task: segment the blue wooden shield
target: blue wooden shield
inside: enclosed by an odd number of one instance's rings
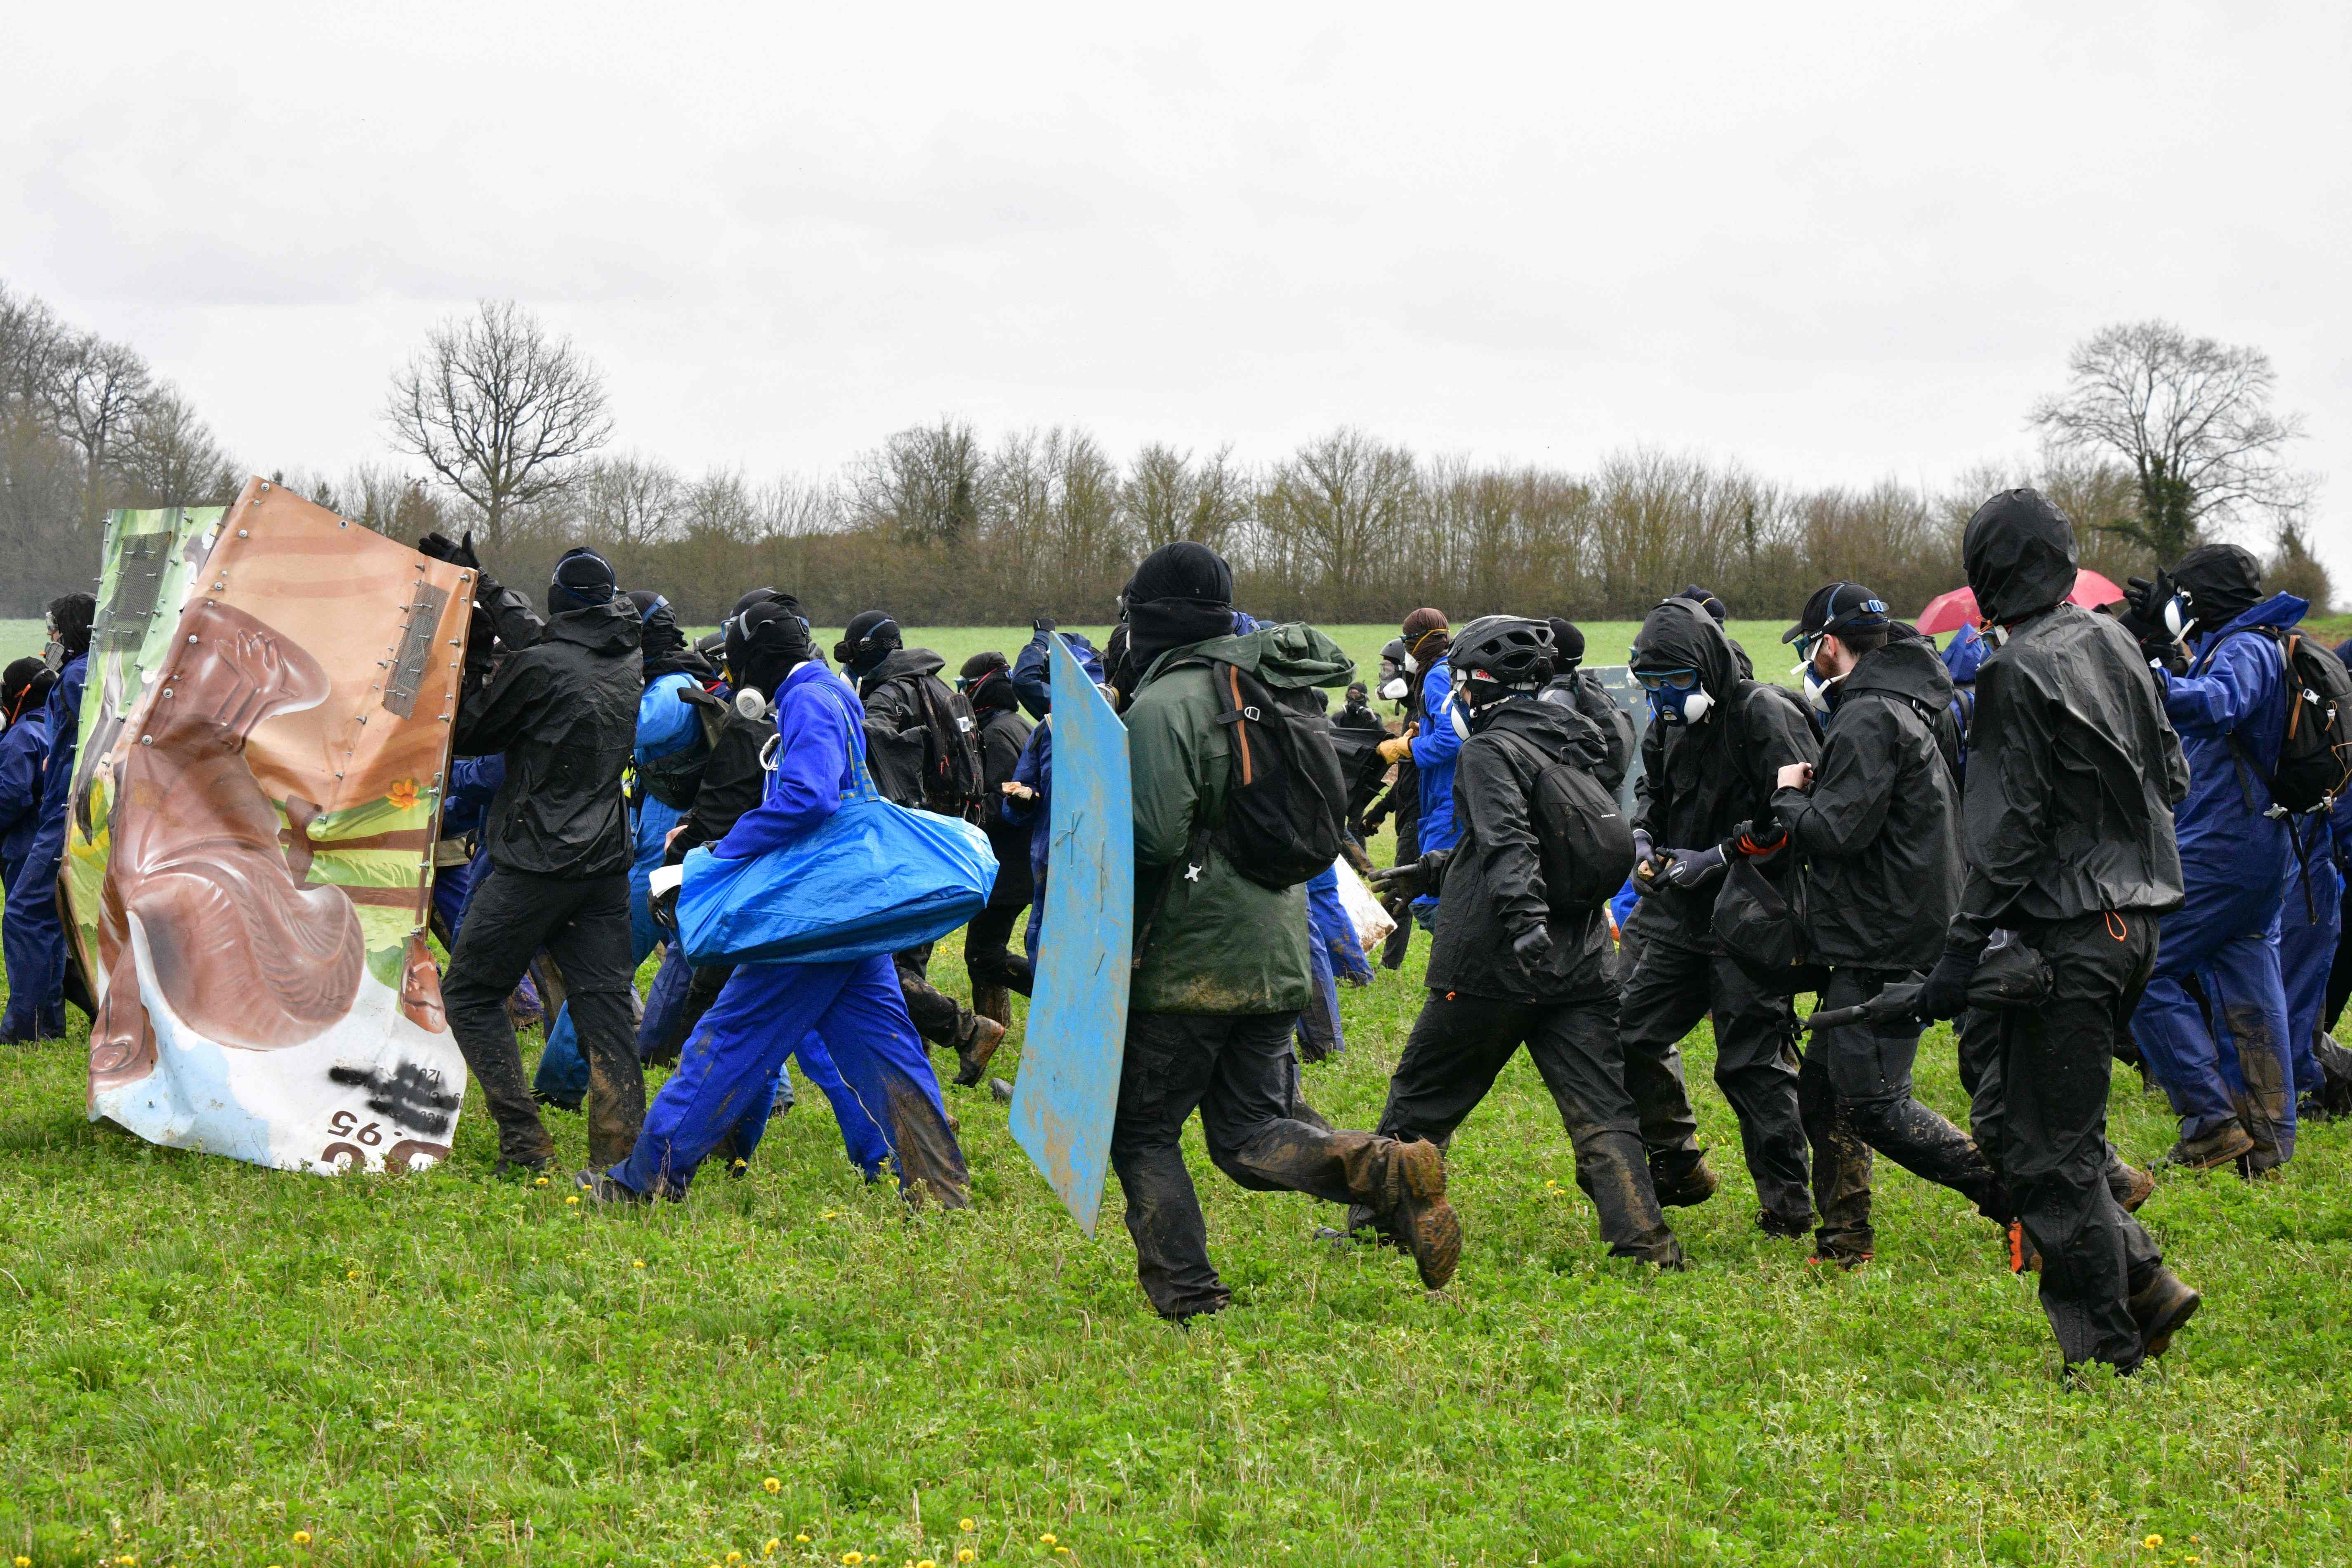
[[[1088,1237],[1093,1237],[1099,1210],[1120,1078],[1130,978],[1134,891],[1133,820],[1126,730],[1080,664],[1055,637],[1051,649],[1052,726],[1051,841],[1042,943],[1010,1120],[1013,1134]]]

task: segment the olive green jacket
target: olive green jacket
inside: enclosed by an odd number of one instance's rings
[[[1332,639],[1308,626],[1293,623],[1207,641],[1165,653],[1147,671],[1127,712],[1137,867],[1136,938],[1141,958],[1131,979],[1131,1011],[1230,1016],[1276,1014],[1302,1010],[1311,993],[1305,887],[1276,891],[1242,877],[1203,835],[1198,859],[1189,857],[1196,826],[1212,827],[1222,820],[1230,772],[1229,744],[1207,668],[1198,666],[1171,668],[1186,658],[1204,656],[1238,666],[1275,689],[1346,685],[1354,666]]]

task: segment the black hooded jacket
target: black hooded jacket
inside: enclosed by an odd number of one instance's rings
[[[933,743],[919,682],[930,682],[944,711],[951,709],[952,690],[938,677],[945,660],[929,648],[895,648],[859,680],[859,694],[864,704],[868,767],[881,795],[898,805],[915,809],[938,808],[925,798],[925,779]],[[960,814],[960,805],[949,814]]]
[[[1608,752],[1599,728],[1571,707],[1513,699],[1481,719],[1457,754],[1453,793],[1460,837],[1446,862],[1425,984],[1432,989],[1494,999],[1542,1003],[1571,999],[1605,988],[1609,932],[1600,909],[1554,909],[1546,892],[1538,842],[1530,812],[1530,793],[1543,764],[1506,735],[1528,743],[1534,752],[1592,772]],[[1549,929],[1553,946],[1532,971],[1512,951],[1515,939],[1540,923]]]
[[[1807,866],[1807,928],[1818,956],[1827,963],[1895,970],[1931,968],[1944,949],[1961,884],[1958,794],[1933,723],[1952,698],[1954,688],[1932,645],[1916,637],[1895,640],[1864,656],[1841,685],[1811,790],[1780,789],[1772,805]]]
[[[606,603],[556,615],[533,644],[511,650],[485,682],[469,679],[460,702],[453,745],[454,755],[506,754],[506,778],[483,818],[482,835],[491,863],[501,869],[573,880],[625,873],[631,859],[631,841],[621,786],[634,747],[637,710],[642,692],[640,616],[628,598],[617,595]],[[518,618],[500,622],[500,635],[526,636]]]
[[[1595,673],[1579,668],[1556,677],[1538,693],[1543,701],[1570,706],[1597,725],[1607,749],[1607,758],[1589,771],[1613,795],[1620,793],[1632,761],[1633,729],[1631,716],[1617,705]]]
[[[2010,634],[1979,670],[1963,817],[1967,873],[1952,945],[1979,948],[1994,928],[2061,920],[2102,910],[2168,911],[2182,904],[2184,889],[2171,808],[2187,792],[2188,769],[2151,675],[2131,635],[2113,619],[2063,602],[2075,580],[2076,557],[2071,527],[2029,490],[1995,497],[1971,520],[1963,541],[1964,563],[1982,613]]]
[[[1727,842],[1740,824],[1768,822],[1780,766],[1817,761],[1820,747],[1810,716],[1793,692],[1744,678],[1729,641],[1704,610],[1685,600],[1668,599],[1652,610],[1634,643],[1636,667],[1696,668],[1715,706],[1696,726],[1651,722],[1643,739],[1643,777],[1637,784],[1633,826],[1648,834],[1655,849],[1699,850]],[[1690,891],[1662,885],[1643,897],[1633,917],[1639,936],[1713,952],[1712,914],[1720,882]]]

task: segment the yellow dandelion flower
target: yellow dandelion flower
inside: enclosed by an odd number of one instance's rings
[[[550,1179],[545,1176],[541,1176],[535,1179],[534,1185],[538,1187],[544,1188],[550,1184]]]
[[[2144,1550],[2153,1551],[2161,1547],[2164,1542],[2164,1537],[2158,1533],[2152,1533],[2144,1538],[2141,1543]]]
[[[974,1520],[969,1517],[960,1518],[958,1524],[959,1530],[963,1532],[971,1532],[977,1528]]]
[[[645,1260],[641,1258],[633,1259],[633,1268],[641,1269],[646,1267]]]
[[[347,1280],[356,1281],[359,1278],[359,1273],[357,1269],[347,1270]]]
[[[934,1559],[926,1558],[918,1561],[915,1564],[915,1568],[939,1568]]]
[[[31,1568],[31,1558],[19,1554],[13,1559],[14,1568]]]
[[[741,1563],[744,1560],[741,1553],[737,1551],[730,1551],[727,1553],[726,1562],[731,1568]]]
[[[312,1538],[310,1532],[304,1530],[299,1530],[293,1532],[291,1539],[292,1543],[299,1547],[305,1547],[310,1544]]]
[[[842,1559],[843,1563],[853,1568],[866,1561],[863,1553],[854,1550],[845,1553]]]
[[[1058,1539],[1053,1532],[1045,1532],[1039,1537],[1041,1543],[1049,1546],[1055,1545]]]
[[[811,1537],[805,1533],[797,1533],[794,1538],[796,1543],[804,1545],[811,1543]]]
[[[762,1544],[762,1556],[772,1556],[779,1548],[781,1543],[778,1538],[770,1538]]]
[[[959,1550],[956,1561],[960,1563],[969,1563],[974,1561],[976,1554],[973,1549],[967,1547]]]
[[[577,1205],[580,1202],[580,1198],[578,1194],[574,1194],[567,1196],[566,1200],[567,1205]]]
[[[764,1479],[761,1484],[765,1491],[772,1495],[781,1492],[781,1482],[778,1478],[771,1476]]]

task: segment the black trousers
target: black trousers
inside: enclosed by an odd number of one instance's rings
[[[1973,1141],[1998,1179],[2004,1116],[2002,1082],[2000,1058],[2000,1015],[1991,1011],[1972,1008],[1955,1022],[1957,1066],[1964,1090],[1970,1095],[1970,1131]],[[2105,1176],[2111,1194],[2120,1205],[2136,1190],[2136,1175],[2110,1142],[2105,1148]],[[2128,1044],[2127,1034],[2118,1036],[2119,1042]],[[2011,1201],[2011,1217],[2014,1217],[2014,1197]]]
[[[2040,1298],[2067,1364],[2100,1360],[2128,1372],[2140,1361],[2139,1335],[2126,1307],[2127,1296],[2150,1283],[2161,1263],[2160,1253],[2143,1227],[2118,1205],[2109,1186],[2105,1122],[2114,1047],[2147,984],[2157,949],[2158,921],[2148,914],[2106,912],[2021,929],[2019,935],[2050,964],[2055,984],[2042,1005],[1992,1014],[2000,1091],[1997,1130],[1987,1154],[2007,1183],[2024,1229],[2042,1256]]]
[[[1799,1072],[1800,1110],[1811,1149],[1819,1250],[1823,1257],[1856,1258],[1874,1249],[1871,1213],[1872,1152],[1883,1152],[1906,1171],[1960,1193],[2000,1224],[2009,1219],[2007,1196],[1989,1164],[1969,1135],[1916,1099],[1912,1075],[1922,1026],[1910,1021],[1815,1030],[1810,1037]],[[1909,972],[1843,967],[1835,969],[1819,1004],[1823,1010],[1857,1006]]]
[[[1664,1263],[1678,1261],[1682,1253],[1658,1206],[1618,1043],[1616,988],[1611,984],[1585,998],[1542,1005],[1430,991],[1392,1076],[1379,1132],[1401,1140],[1425,1139],[1445,1146],[1517,1051],[1524,1045],[1553,1099],[1574,1150],[1577,1184],[1594,1203],[1611,1254]]]
[[[1811,1222],[1806,1138],[1798,1106],[1794,1012],[1789,998],[1767,994],[1729,958],[1672,943],[1652,934],[1643,940],[1620,1006],[1620,1038],[1643,1143],[1655,1163],[1695,1161],[1701,1152],[1677,1045],[1711,1011],[1717,1052],[1714,1078],[1738,1119],[1745,1157],[1763,1208],[1796,1230]]]
[[[1129,1015],[1109,1159],[1124,1191],[1126,1226],[1137,1247],[1139,1280],[1156,1310],[1177,1320],[1223,1308],[1231,1297],[1209,1259],[1204,1217],[1181,1149],[1181,1127],[1197,1108],[1211,1159],[1231,1179],[1252,1191],[1299,1191],[1333,1203],[1359,1202],[1381,1215],[1390,1212],[1397,1198],[1391,1140],[1299,1119],[1291,1040],[1296,1013],[1236,1016],[1138,1012]]]
[[[928,965],[936,943],[928,942],[893,954],[893,962],[908,1012],[919,1034],[928,1042],[961,1052],[970,1042],[973,1028],[974,1014],[928,982]]]
[[[643,1073],[636,1056],[633,1004],[635,987],[627,877],[623,873],[575,881],[493,868],[472,897],[442,988],[450,1028],[499,1124],[501,1157],[532,1163],[552,1155],[553,1146],[533,1103],[505,1003],[542,946],[562,973],[570,1013],[591,1075],[587,1106],[590,1165],[598,1169],[626,1158],[637,1138],[646,1110]]]
[[[975,993],[984,985],[999,985],[1025,996],[1032,994],[1034,973],[1026,955],[1011,951],[1011,938],[1028,901],[1002,902],[992,896],[990,902],[967,926],[964,937],[964,957],[967,973]]]

